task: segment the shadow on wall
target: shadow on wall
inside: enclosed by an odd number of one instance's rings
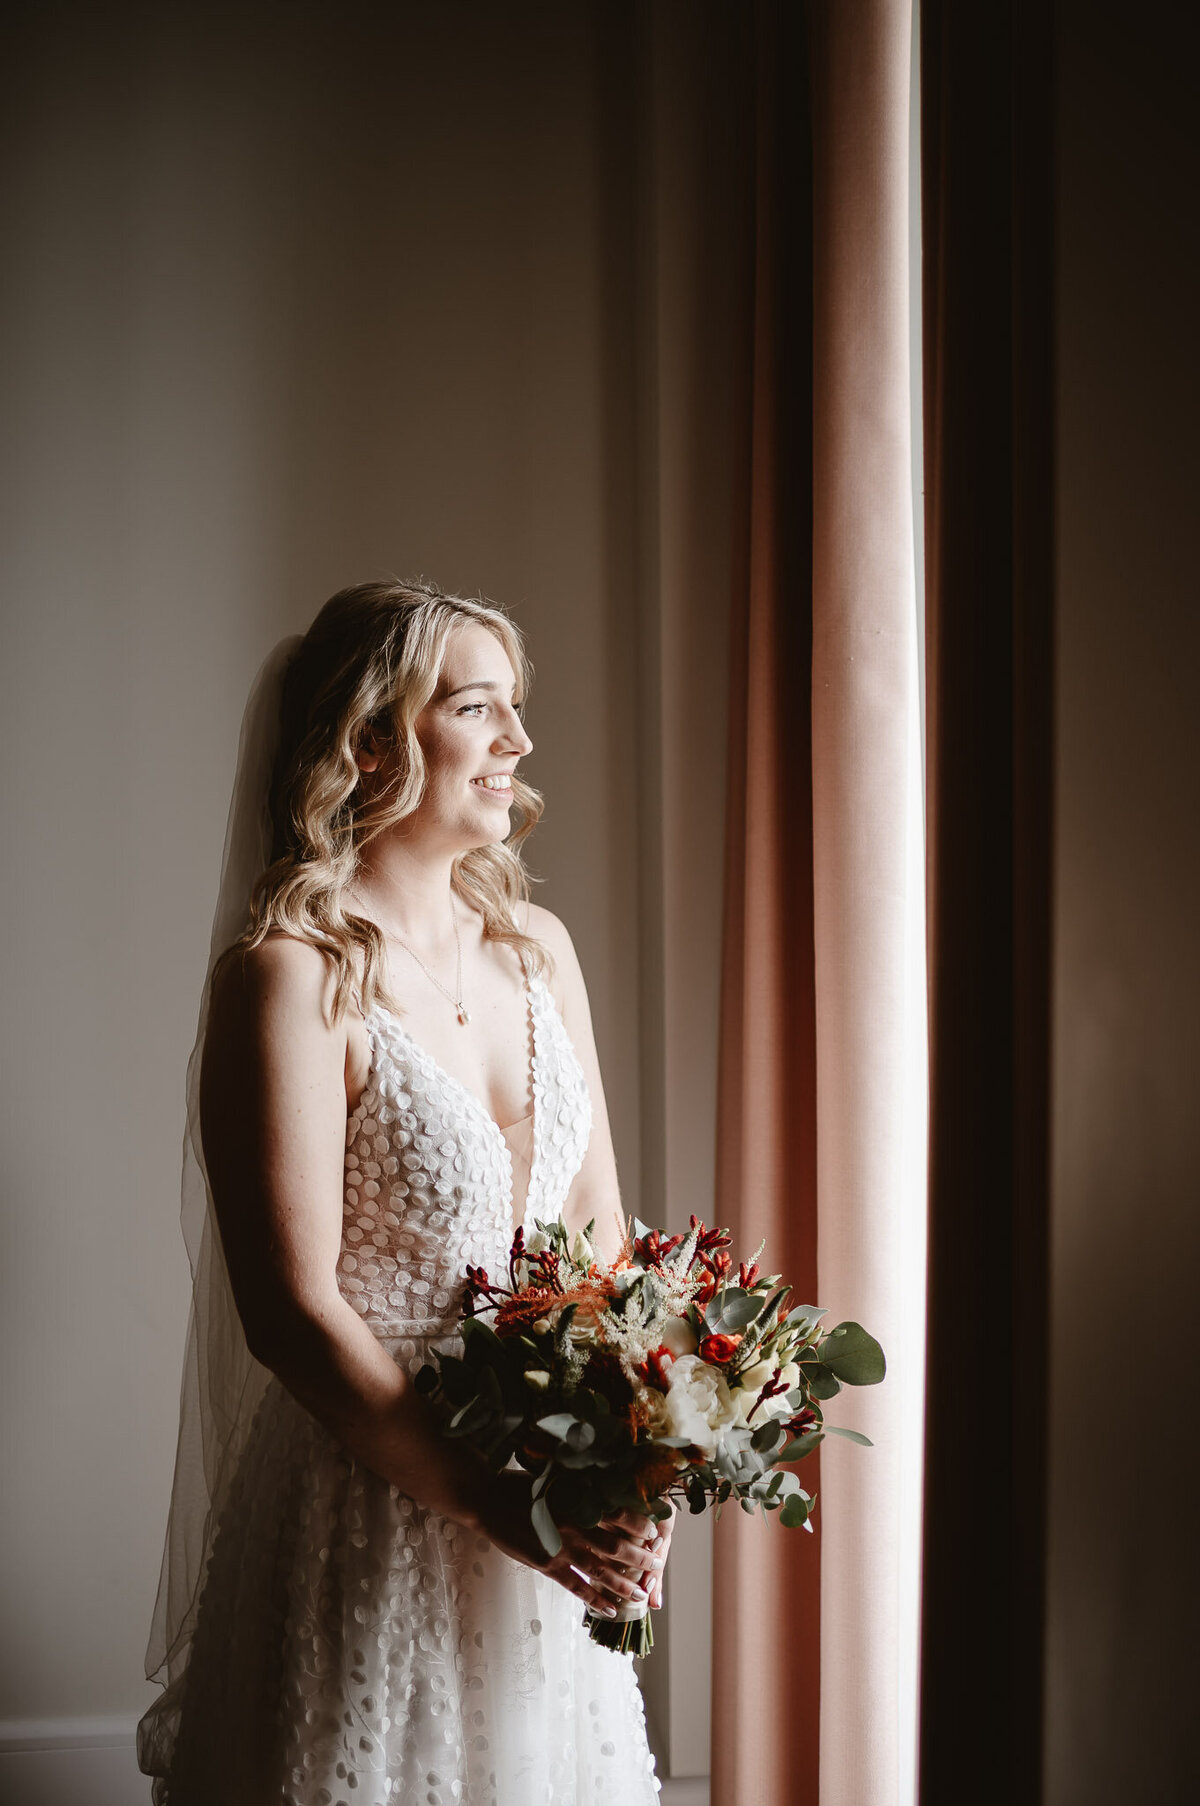
[[[122,8],[15,9],[2,173],[10,258],[0,347],[9,399],[4,702],[6,844],[17,849],[6,941],[7,1274],[2,1321],[9,1443],[7,1619],[2,1703],[9,1763],[27,1764],[16,1727],[121,1725],[150,1698],[140,1679],[171,1475],[187,1288],[176,1214],[184,1068],[192,1037],[242,704],[253,670],[278,634],[304,626],[332,589],[370,575],[417,572],[501,599],[528,632],[535,664],[530,774],[548,793],[548,816],[531,849],[545,901],[570,923],[588,976],[627,1204],[636,1209],[640,1154],[637,994],[639,781],[633,418],[632,14],[624,7],[515,4],[502,8]]]

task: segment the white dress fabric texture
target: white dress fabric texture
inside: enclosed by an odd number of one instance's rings
[[[348,1453],[273,1376],[257,1408],[251,1435],[219,1523],[187,1667],[138,1725],[139,1766],[152,1775],[155,1806],[579,1806],[650,1806],[659,1796],[633,1660],[592,1643],[583,1624],[584,1607],[553,1580],[505,1555],[484,1538],[420,1506]],[[415,1374],[434,1343],[452,1347],[467,1263],[503,1273],[514,1226],[514,1189],[526,1227],[559,1214],[586,1151],[592,1116],[586,1082],[550,992],[533,976],[527,990],[531,1035],[532,1116],[505,1134],[470,1090],[443,1070],[381,1006],[365,1017],[372,1062],[363,1096],[348,1122],[339,1288],[398,1364]]]

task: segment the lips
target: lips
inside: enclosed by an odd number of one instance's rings
[[[471,780],[471,787],[487,796],[506,803],[512,800],[511,773],[493,773]]]

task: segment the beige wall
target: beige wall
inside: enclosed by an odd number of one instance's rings
[[[1184,40],[1188,12],[1063,3],[1059,67],[1058,532],[1059,645],[1054,1157],[1052,1496],[1050,1547],[1048,1799],[1052,1806],[1191,1801],[1200,1789],[1195,1730],[1197,1566],[1194,1489],[1186,1483],[1195,1431],[1195,1292],[1200,1263],[1200,953],[1197,930],[1200,877],[1200,627],[1196,535],[1198,382],[1195,197],[1200,179],[1192,90],[1196,48]]]
[[[627,1205],[637,1209],[642,1168],[659,1169],[638,1113],[646,1058],[664,1054],[639,1021],[639,969],[664,939],[638,919],[664,832],[657,802],[647,815],[644,759],[661,739],[659,666],[644,659],[657,631],[656,512],[640,508],[633,344],[652,314],[633,295],[636,198],[630,112],[636,59],[618,8],[514,4],[275,9],[269,29],[251,8],[29,8],[8,77],[4,202],[9,268],[0,341],[8,393],[3,704],[7,865],[3,1356],[5,1431],[3,1719],[44,1720],[138,1713],[151,1694],[140,1678],[169,1490],[187,1290],[177,1191],[184,1062],[192,1037],[241,707],[252,671],[279,633],[303,626],[334,587],[375,574],[421,572],[508,603],[528,633],[535,664],[530,772],[548,795],[547,819],[529,848],[543,900],[567,919],[588,975]],[[695,884],[688,1067],[708,1083],[716,972],[705,965],[720,872],[719,811],[691,795],[681,859],[703,855]],[[709,635],[697,654],[705,709],[719,708],[727,562],[709,567],[694,605]],[[699,1097],[688,1178],[703,1181],[712,1100]],[[675,760],[695,727],[672,703]]]

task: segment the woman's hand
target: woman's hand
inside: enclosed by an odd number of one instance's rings
[[[509,1557],[545,1572],[586,1605],[606,1616],[615,1616],[618,1606],[652,1597],[657,1584],[661,1600],[661,1572],[666,1550],[655,1545],[659,1527],[650,1519],[631,1513],[620,1514],[587,1531],[561,1525],[562,1547],[556,1556],[548,1558],[532,1526],[530,1515],[532,1479],[527,1475],[507,1472],[494,1477],[480,1513],[482,1532]]]
[[[655,1609],[661,1608],[663,1600],[663,1582],[666,1559],[669,1552],[677,1510],[673,1501],[668,1500],[670,1516],[655,1524],[652,1520],[637,1520],[649,1524],[652,1534],[647,1546],[651,1559],[647,1564],[642,1583],[648,1587],[650,1606]]]

